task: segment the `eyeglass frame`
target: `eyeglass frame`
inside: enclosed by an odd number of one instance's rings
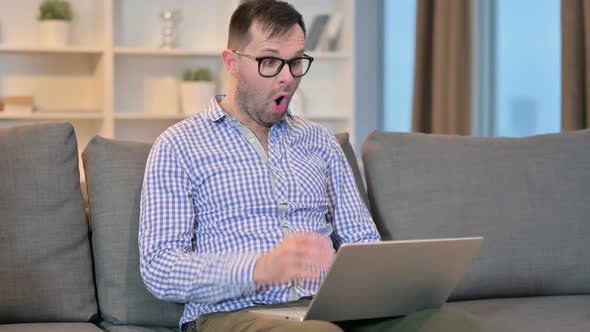
[[[297,57],[287,60],[272,56],[262,56],[258,57],[248,54],[232,49],[231,51],[241,56],[244,56],[253,60],[257,61],[258,65],[258,72],[261,77],[269,78],[277,76],[282,70],[285,64],[288,64],[290,73],[293,77],[298,78],[305,76],[309,71],[314,60],[314,57],[310,56],[304,53],[303,56]],[[277,69],[277,71],[272,75],[263,75],[261,72],[261,67],[262,61],[266,60],[271,59],[280,61],[281,63]],[[300,75],[295,75],[292,70],[291,63],[297,60],[302,60],[300,59],[305,59],[309,60],[309,64],[306,71]]]

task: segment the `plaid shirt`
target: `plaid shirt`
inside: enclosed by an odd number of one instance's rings
[[[212,98],[207,109],[169,128],[155,142],[147,162],[142,191],[139,237],[141,275],[149,291],[160,299],[186,303],[181,325],[209,312],[229,311],[255,305],[279,303],[315,294],[320,282],[308,281],[257,287],[253,280],[253,268],[258,257],[278,244],[287,232],[315,232],[332,239],[336,250],[342,242],[380,241],[376,227],[357,190],[352,172],[337,141],[325,128],[289,114],[273,126],[269,133],[267,154],[251,131],[223,111],[216,100],[223,95]]]

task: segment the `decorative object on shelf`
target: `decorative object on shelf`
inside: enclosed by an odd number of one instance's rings
[[[160,78],[146,79],[144,82],[144,109],[146,113],[164,115],[179,114],[178,80],[174,77],[162,77]]]
[[[185,71],[181,85],[182,112],[187,115],[191,115],[199,112],[205,108],[209,100],[215,93],[215,84],[209,69],[197,69],[195,70],[189,70]]]
[[[320,36],[315,49],[317,51],[330,52],[339,50],[339,41],[342,28],[343,20],[343,15],[339,13],[330,14],[325,25],[324,29],[321,30]]]
[[[300,117],[304,117],[305,113],[305,97],[301,89],[297,89],[294,94],[291,100],[289,105],[289,109],[292,115],[298,116]]]
[[[182,14],[180,10],[170,9],[165,9],[161,11],[160,16],[163,22],[162,31],[162,39],[160,47],[162,49],[172,49],[178,47],[178,29],[177,25],[181,22],[182,18]]]
[[[69,37],[70,23],[73,18],[71,7],[69,2],[62,0],[45,0],[39,5],[40,13],[38,18],[39,22],[39,27],[40,41],[41,45],[49,47],[62,47],[67,45],[69,41]]]
[[[317,46],[321,36],[330,17],[330,14],[320,14],[315,16],[312,22],[311,27],[307,36],[305,40],[305,51],[311,51],[315,50]]]
[[[34,96],[6,96],[0,99],[0,111],[3,114],[9,114],[14,115],[16,114],[21,115],[32,114],[34,107]]]

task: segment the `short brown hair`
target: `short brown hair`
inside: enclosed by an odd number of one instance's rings
[[[250,42],[249,29],[254,21],[260,23],[263,31],[269,31],[271,37],[286,33],[294,24],[299,24],[305,36],[306,30],[302,15],[290,4],[284,1],[272,0],[246,0],[233,12],[230,22],[227,47],[231,49],[240,49]]]

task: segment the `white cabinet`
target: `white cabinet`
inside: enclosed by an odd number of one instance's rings
[[[0,97],[10,95],[32,95],[39,110],[31,114],[6,114],[0,111],[0,126],[34,122],[69,121],[75,126],[81,151],[94,135],[130,140],[152,141],[167,127],[184,118],[181,113],[153,114],[145,112],[144,97],[144,84],[146,80],[170,77],[180,78],[185,69],[207,67],[216,75],[217,92],[224,92],[227,81],[220,55],[226,44],[229,17],[240,0],[71,0],[74,16],[70,46],[63,48],[43,48],[38,41],[37,21],[38,9],[41,0],[0,0]],[[316,58],[308,75],[304,77],[300,86],[306,118],[324,125],[334,131],[353,131],[354,105],[354,37],[354,0],[294,0],[290,2],[303,14],[309,32],[314,16],[325,13],[341,13],[343,20],[338,52],[309,53]],[[182,19],[178,26],[178,47],[172,50],[159,50],[162,22],[159,16],[162,9],[179,9],[182,13]]]

